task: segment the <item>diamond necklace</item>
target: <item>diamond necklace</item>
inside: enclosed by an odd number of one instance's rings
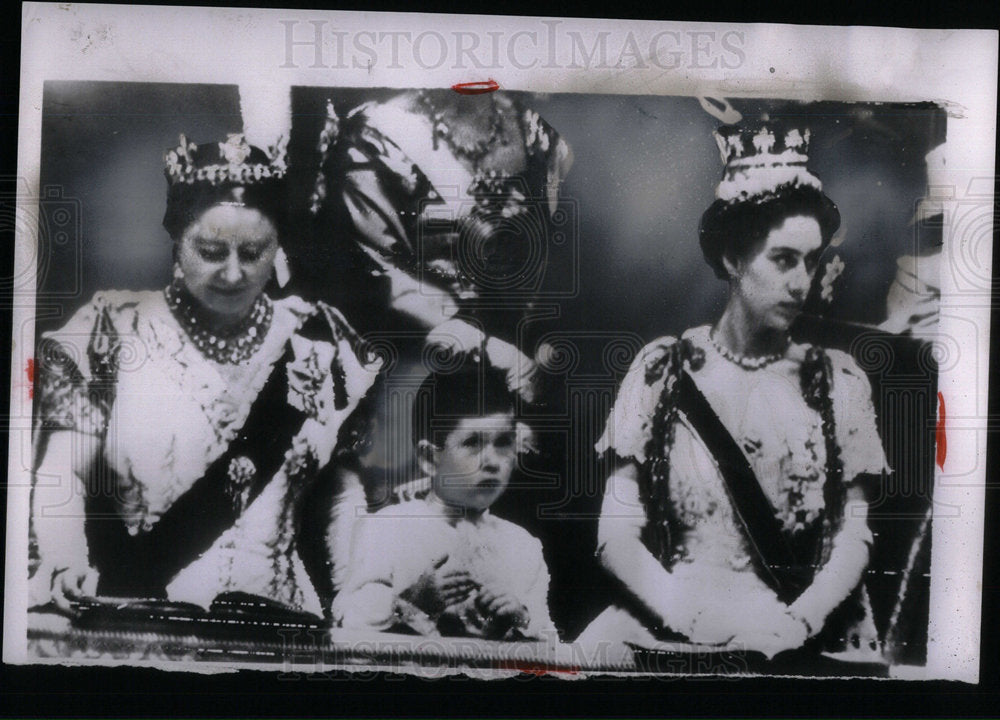
[[[783,358],[784,352],[771,354],[758,357],[749,357],[745,355],[735,353],[720,343],[715,336],[715,331],[714,329],[709,332],[709,340],[712,345],[721,356],[727,360],[747,370],[753,371],[761,369]]]
[[[202,354],[209,359],[221,364],[237,364],[251,357],[261,345],[270,325],[273,314],[273,305],[267,296],[262,293],[255,301],[248,315],[235,326],[222,333],[212,331],[199,322],[196,310],[196,301],[179,282],[175,282],[165,288],[164,294],[169,308],[187,335]]]

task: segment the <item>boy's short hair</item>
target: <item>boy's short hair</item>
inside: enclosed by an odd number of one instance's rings
[[[487,363],[464,360],[456,370],[438,371],[429,374],[419,388],[413,404],[412,437],[414,445],[425,439],[439,447],[463,418],[483,416],[514,411],[516,404],[515,396],[508,387],[505,371],[492,367]]]

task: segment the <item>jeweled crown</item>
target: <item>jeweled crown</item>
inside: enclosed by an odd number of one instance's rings
[[[287,139],[283,137],[265,151],[250,145],[242,134],[229,134],[226,141],[198,146],[181,133],[178,146],[165,153],[165,173],[169,184],[205,182],[211,185],[233,184],[248,185],[264,181],[283,178],[287,171]]]
[[[734,126],[724,126],[715,132],[715,137],[725,169],[716,191],[716,198],[729,202],[759,200],[775,194],[783,187],[810,186],[821,192],[823,183],[807,169],[810,131],[796,128],[780,131],[765,126],[754,131]]]

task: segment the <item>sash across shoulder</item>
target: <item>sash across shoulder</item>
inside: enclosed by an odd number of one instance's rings
[[[149,531],[130,535],[115,506],[113,493],[92,493],[88,500],[94,513],[88,511],[88,537],[92,561],[100,574],[100,594],[121,597],[165,597],[165,587],[175,575],[208,549],[227,530],[233,526],[244,510],[262,491],[279,470],[293,438],[301,429],[306,416],[287,402],[288,385],[287,366],[293,357],[290,345],[273,368],[264,387],[252,405],[245,423],[227,449],[186,492],[174,502]]]

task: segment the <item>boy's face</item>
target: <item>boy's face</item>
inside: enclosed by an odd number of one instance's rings
[[[515,424],[512,411],[479,417],[464,417],[446,439],[443,446],[434,450],[433,488],[439,498],[449,504],[483,511],[494,503],[507,488],[516,460]]]

